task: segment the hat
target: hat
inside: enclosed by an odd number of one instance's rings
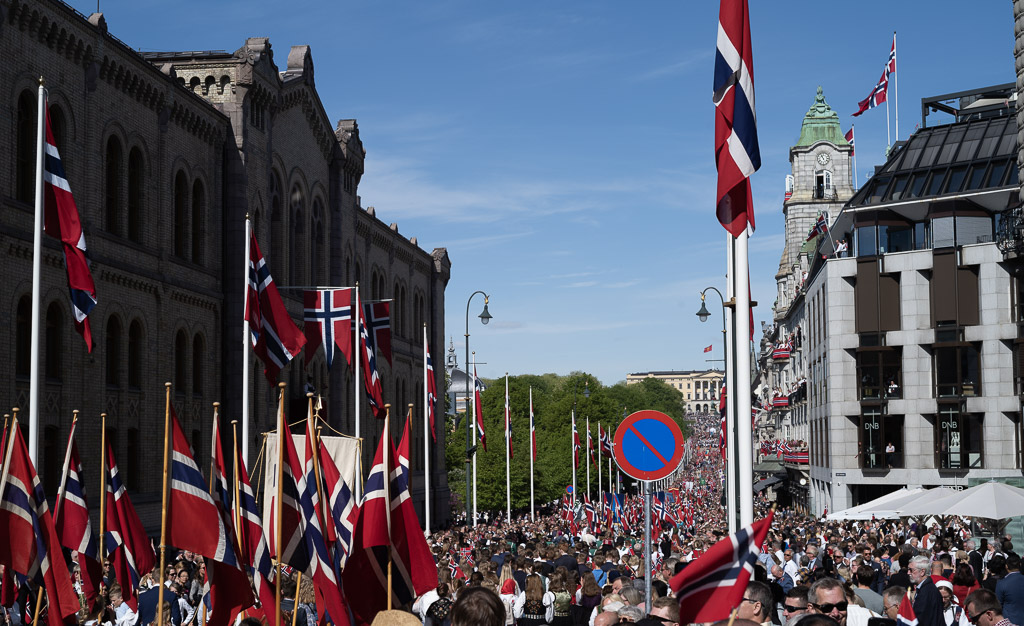
[[[937,588],[944,588],[948,589],[953,594],[953,584],[948,580],[940,580],[935,583]],[[954,602],[956,601],[956,597],[954,593]]]
[[[516,591],[516,584],[515,580],[510,578],[506,580],[503,584],[501,588],[501,594],[514,594]]]

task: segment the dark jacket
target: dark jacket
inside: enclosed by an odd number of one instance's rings
[[[926,578],[917,591],[913,604],[913,609],[920,626],[945,626],[945,619],[943,615],[943,605],[941,596],[935,584],[930,578]]]

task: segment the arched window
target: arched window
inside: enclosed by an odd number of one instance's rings
[[[110,136],[107,142],[105,156],[105,227],[108,232],[117,235],[121,235],[121,190],[123,161],[120,141],[114,136]]]
[[[55,302],[48,307],[46,315],[46,353],[45,372],[48,382],[54,382],[58,383],[62,381],[63,330],[63,314],[59,305]]]
[[[55,142],[58,150],[62,150],[66,148],[67,130],[65,118],[63,111],[59,105],[50,103],[49,108],[50,125],[53,133]]]
[[[193,183],[192,198],[191,230],[192,240],[192,261],[197,264],[202,265],[204,262],[204,247],[203,234],[205,230],[205,214],[206,200],[204,187],[201,181],[197,180]]]
[[[405,334],[406,330],[405,325],[408,321],[408,309],[409,309],[406,297],[406,290],[404,286],[401,286],[400,291],[401,318],[402,327],[401,325],[402,336],[408,336]],[[396,292],[396,298],[398,295]]]
[[[193,343],[192,366],[193,394],[200,395],[203,393],[203,384],[205,353],[205,343],[202,336],[198,334],[194,337]]]
[[[174,248],[174,254],[180,257],[184,257],[187,249],[186,244],[186,236],[187,210],[189,197],[188,183],[184,172],[180,171],[175,175],[174,192],[174,234],[173,238]]]
[[[378,299],[382,299],[386,298],[386,279],[382,271],[378,276],[378,285],[377,289],[378,295]]]
[[[322,204],[318,198],[313,205],[312,221],[310,247],[310,285],[316,285],[320,284],[321,280],[325,275],[322,269],[325,265],[324,252],[326,248],[324,240],[324,226],[323,209]]]
[[[301,285],[305,283],[305,261],[302,255],[298,254],[299,250],[306,244],[305,227],[306,218],[305,211],[305,197],[300,185],[294,184],[290,192],[290,207],[292,223],[289,232],[289,277],[292,285]]]
[[[42,443],[43,451],[43,474],[42,478],[44,491],[48,493],[55,493],[59,488],[63,462],[63,456],[59,440],[59,430],[57,426],[49,425],[43,428],[43,439]]]
[[[354,265],[354,283],[361,283],[361,267],[359,261],[357,260]]]
[[[271,174],[270,185],[270,204],[271,208],[270,231],[270,258],[269,262],[279,273],[283,270],[285,261],[283,249],[284,245],[284,224],[283,203],[280,179],[276,173]]]
[[[131,389],[141,389],[142,383],[143,356],[144,352],[144,337],[141,323],[137,320],[131,323],[129,330],[128,345],[128,384]]]
[[[370,286],[370,299],[375,300],[380,299],[380,292],[378,288],[378,282],[376,269],[371,271]]]
[[[128,238],[137,243],[142,243],[142,225],[144,206],[144,162],[141,150],[136,147],[129,152],[128,167]]]
[[[18,301],[16,316],[16,338],[15,371],[17,377],[29,377],[31,373],[30,363],[31,343],[31,298],[27,294]]]
[[[403,332],[401,309],[400,285],[397,281],[394,286],[392,301],[390,305],[391,329],[393,335],[399,337],[403,336]]]
[[[175,358],[174,362],[175,366],[175,371],[174,386],[177,393],[184,394],[187,375],[188,362],[187,359],[188,341],[184,330],[179,330],[176,335],[175,342]]]
[[[106,383],[108,387],[120,387],[120,342],[122,330],[121,324],[116,316],[110,316],[107,321],[105,343],[106,375]]]
[[[127,432],[127,453],[125,479],[126,477],[127,488],[133,491],[138,491],[140,487],[138,478],[141,472],[139,451],[141,447],[139,429],[135,428],[129,428]]]
[[[202,455],[203,450],[202,445],[203,438],[201,429],[193,429],[192,432],[191,444],[194,458],[199,459],[203,458]],[[200,471],[202,471],[202,465],[200,465]]]
[[[24,91],[19,97],[17,105],[16,136],[16,168],[15,195],[16,199],[22,202],[30,203],[34,201],[35,181],[35,149],[37,116],[35,95],[28,91]]]

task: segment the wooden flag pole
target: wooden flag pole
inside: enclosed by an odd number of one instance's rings
[[[208,482],[208,491],[212,497],[214,493],[213,487],[214,483],[214,476],[216,472],[216,466],[215,462],[216,452],[218,427],[217,423],[220,404],[219,402],[213,402],[213,422],[214,422],[211,451],[210,472]],[[205,601],[202,598],[200,601],[202,606],[201,617],[201,626],[205,626],[207,621],[207,609]],[[205,587],[206,581],[203,581]]]
[[[157,607],[157,626],[164,626],[164,615],[163,610],[165,585],[163,579],[165,575],[166,561],[166,536],[168,492],[169,458],[168,450],[170,423],[170,410],[171,382],[165,382],[165,424],[164,433],[162,495],[161,520],[160,554],[159,585]]]
[[[390,507],[391,507],[390,482],[391,475],[389,461],[389,454],[391,446],[390,423],[390,404],[384,404],[386,414],[384,424],[382,444],[383,450],[383,469],[384,477],[383,482],[388,540],[387,553],[388,557],[387,566],[387,609],[392,611],[392,571]]]
[[[292,618],[291,622],[291,626],[296,626],[297,620],[298,606],[298,602],[299,590],[301,585],[302,573],[301,571],[297,571],[296,584],[296,589],[294,597],[293,606]]]
[[[309,444],[312,454],[313,468],[314,466],[315,487],[318,497],[319,507],[315,507],[316,511],[323,535],[326,539],[326,531],[327,527],[326,522],[327,514],[324,509],[326,500],[324,496],[323,485],[318,450],[318,440],[315,428],[310,430],[308,436],[315,438]],[[313,411],[313,392],[307,392],[308,408],[308,415],[312,417]]]
[[[279,626],[281,618],[281,564],[282,520],[281,521],[283,490],[283,438],[288,432],[284,414],[284,398],[286,383],[280,382],[279,389],[278,426],[277,431],[278,437],[277,474],[276,478],[277,486],[275,520],[275,539],[274,548],[276,552],[277,561],[275,601],[276,609],[275,619],[270,626]]]
[[[45,587],[41,586],[40,587],[37,594],[37,598],[35,608],[33,615],[33,626],[38,626],[39,618],[39,614],[41,610],[42,600],[44,592]],[[390,568],[390,562],[389,565]]]
[[[106,560],[104,535],[105,533],[106,493],[107,489],[106,480],[107,475],[106,442],[105,436],[106,432],[106,413],[101,413],[101,449],[100,466],[101,486],[99,496],[99,551],[101,571]]]
[[[234,500],[233,515],[236,531],[236,538],[238,542],[238,546],[241,554],[248,552],[242,548],[243,543],[242,539],[243,531],[240,514],[240,498],[239,477],[238,454],[237,426],[238,420],[231,420],[233,439],[233,460],[232,464],[233,474],[233,490]]]

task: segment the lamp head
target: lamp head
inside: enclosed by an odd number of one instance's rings
[[[487,325],[492,317],[489,313],[488,308],[488,302],[489,298],[485,296],[485,303],[484,308],[482,312],[479,317],[483,325]]]
[[[699,310],[696,314],[701,322],[706,322],[710,316],[710,312],[706,309],[704,298],[702,294],[701,306]]]
[[[588,383],[588,382],[589,381],[585,382],[585,388],[583,394],[585,398],[589,398],[590,397],[590,393]]]

